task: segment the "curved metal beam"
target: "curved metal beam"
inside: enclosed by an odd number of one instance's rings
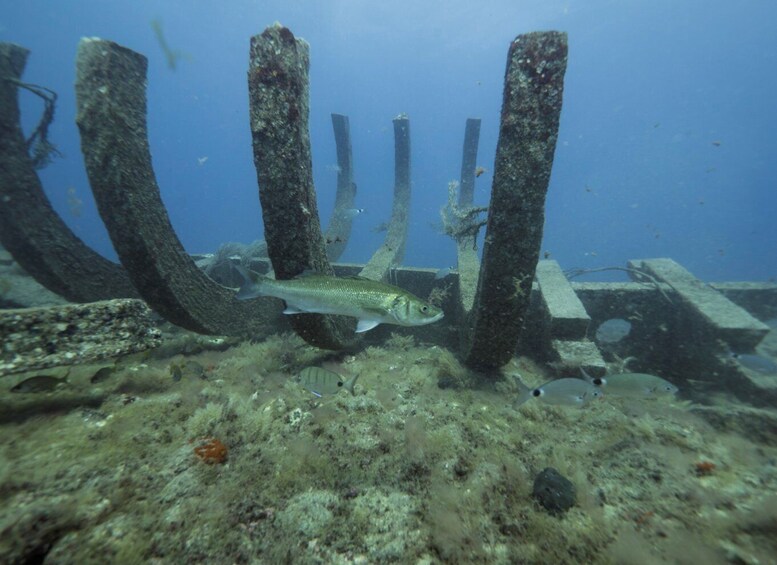
[[[469,236],[456,241],[457,249],[457,268],[459,275],[458,311],[459,319],[464,320],[468,317],[474,303],[477,287],[480,264],[476,247],[476,236]],[[462,162],[458,206],[464,208],[469,207],[473,205],[477,155],[481,122],[480,118],[469,118],[466,123],[462,157]],[[467,326],[462,326],[464,332]]]
[[[116,298],[130,298],[139,296],[122,266],[109,261],[95,252],[76,236],[53,209],[45,193],[28,154],[26,144],[19,120],[18,91],[17,82],[22,75],[30,51],[17,45],[2,43],[0,47],[0,241],[22,267],[42,285],[72,302],[88,302]]]
[[[77,60],[77,119],[87,171],[100,213],[123,265],[144,300],[169,321],[190,330],[207,334],[265,336],[272,330],[270,323],[278,314],[277,304],[264,300],[242,302],[235,299],[233,291],[214,282],[201,271],[186,252],[175,234],[165,209],[154,177],[147,137],[145,92],[147,60],[141,55],[110,41],[86,37],[79,44]]]
[[[392,268],[400,265],[403,259],[407,235],[411,187],[410,132],[409,119],[404,113],[393,119],[395,147],[395,179],[392,215],[384,244],[375,252],[365,267],[360,271],[360,276],[374,280],[385,280]]]
[[[328,261],[333,262],[338,260],[347,246],[351,231],[353,217],[348,211],[353,209],[357,188],[353,180],[353,163],[349,121],[348,116],[337,114],[331,115],[336,145],[338,170],[337,183],[337,190],[334,210],[326,231],[325,238]]]

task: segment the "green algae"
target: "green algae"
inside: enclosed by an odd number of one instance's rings
[[[48,403],[90,397],[100,402],[88,408],[72,402],[54,413],[14,412],[25,400],[3,394],[4,421],[0,443],[0,553],[8,563],[42,555],[56,563],[167,561],[226,563],[275,562],[366,562],[601,563],[624,562],[625,548],[632,548],[632,562],[682,561],[683,539],[712,562],[735,555],[747,562],[770,555],[777,505],[762,502],[764,492],[777,490],[776,446],[771,436],[745,437],[715,431],[711,423],[723,421],[684,403],[601,400],[582,410],[528,403],[516,411],[517,373],[525,386],[548,380],[539,367],[523,359],[513,360],[500,380],[472,388],[440,387],[446,375],[471,385],[480,382],[447,351],[397,334],[384,344],[341,357],[319,351],[289,333],[259,342],[182,358],[203,365],[205,374],[173,380],[168,370],[171,359],[121,359],[115,374],[97,384],[89,382],[87,369],[66,390],[47,394]],[[577,486],[579,503],[561,518],[546,514],[530,499],[531,484],[538,470],[553,465]],[[318,400],[291,379],[294,373],[310,363],[361,376],[354,397],[344,394]],[[217,437],[230,451],[224,464],[205,464],[192,452],[196,440]],[[710,460],[717,466],[709,476],[696,476],[694,464]],[[760,410],[757,417],[774,423],[774,417]],[[754,409],[739,408],[745,419]],[[719,409],[733,418],[731,407]]]

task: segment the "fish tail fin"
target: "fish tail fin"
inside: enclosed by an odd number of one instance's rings
[[[519,393],[517,397],[513,403],[513,408],[516,409],[524,404],[533,397],[533,390],[528,387],[518,378],[516,378],[515,381],[518,385]]]
[[[358,373],[355,375],[344,384],[344,388],[345,388],[350,392],[352,396],[355,396],[354,385],[355,387],[356,382],[360,375],[360,373]]]
[[[235,269],[239,274],[242,280],[241,287],[235,297],[239,300],[245,300],[254,298],[259,296],[263,296],[262,288],[265,277],[247,269],[239,265],[235,265]]]

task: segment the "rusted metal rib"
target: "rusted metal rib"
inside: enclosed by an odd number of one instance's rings
[[[457,268],[459,275],[458,311],[459,319],[464,320],[468,317],[473,306],[477,288],[480,264],[477,253],[475,236],[470,236],[456,241],[457,247]],[[464,142],[462,154],[462,162],[458,205],[462,208],[473,206],[475,175],[481,120],[472,118],[466,121]],[[464,338],[467,339],[466,332]]]
[[[403,260],[408,228],[408,220],[410,204],[410,173],[411,169],[410,150],[410,128],[408,116],[401,114],[393,119],[395,147],[395,178],[392,215],[384,243],[373,255],[365,267],[360,271],[360,276],[374,280],[385,280],[391,269],[399,266]]]
[[[310,269],[331,275],[333,271],[327,259],[324,240],[321,231],[312,174],[312,163],[308,128],[309,106],[309,45],[296,37],[288,28],[276,23],[251,39],[248,79],[250,102],[250,117],[255,167],[257,172],[268,252],[277,279],[290,279]],[[329,349],[343,349],[353,338],[354,320],[340,317],[311,314],[289,316],[290,324],[303,339],[316,346]]]
[[[333,262],[338,260],[347,246],[351,231],[353,215],[348,212],[353,209],[357,188],[353,178],[353,164],[349,120],[347,116],[339,114],[331,114],[336,145],[337,157],[337,190],[334,211],[328,225],[325,237],[328,261]]]
[[[155,310],[171,322],[194,331],[208,334],[265,336],[272,329],[269,322],[278,315],[278,306],[266,301],[241,302],[234,298],[234,292],[212,281],[196,266],[175,235],[162,201],[153,171],[147,137],[145,92],[147,60],[141,55],[110,41],[92,38],[81,39],[78,50],[76,91],[78,110],[77,119],[87,171],[100,213],[123,265],[143,299]]]
[[[22,75],[29,51],[17,45],[2,43],[0,47],[0,241],[19,264],[43,286],[73,302],[86,302],[113,298],[136,297],[137,293],[123,268],[97,254],[75,235],[53,209],[45,194],[27,151],[24,136],[19,122],[18,89],[16,82]]]
[[[514,352],[529,303],[532,281],[539,256],[544,220],[544,207],[557,137],[567,58],[567,34],[556,32],[538,32],[518,36],[510,46],[505,79],[500,128],[486,235],[475,303],[466,323],[467,328],[461,349],[466,363],[470,366],[487,369],[499,367],[509,361]]]

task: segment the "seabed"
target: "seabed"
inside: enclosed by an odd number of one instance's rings
[[[96,374],[114,361],[34,373],[67,376],[67,383],[49,392],[12,393],[8,390],[31,375],[3,377],[0,400],[0,563],[470,563],[773,563],[777,550],[777,420],[774,410],[754,408],[721,393],[702,406],[677,398],[668,400],[601,398],[580,409],[531,402],[515,407],[521,385],[536,386],[554,377],[549,369],[521,356],[513,359],[498,378],[485,385],[460,365],[451,351],[397,331],[381,345],[342,355],[310,347],[293,333],[278,334],[258,343],[213,340],[164,325],[165,343],[161,348],[115,360],[115,372]],[[532,498],[534,476],[551,466],[575,483],[578,503],[564,514],[551,515]],[[317,398],[292,378],[309,365],[325,366],[346,375],[361,374],[354,392]],[[757,352],[777,359],[777,332],[772,330]]]

